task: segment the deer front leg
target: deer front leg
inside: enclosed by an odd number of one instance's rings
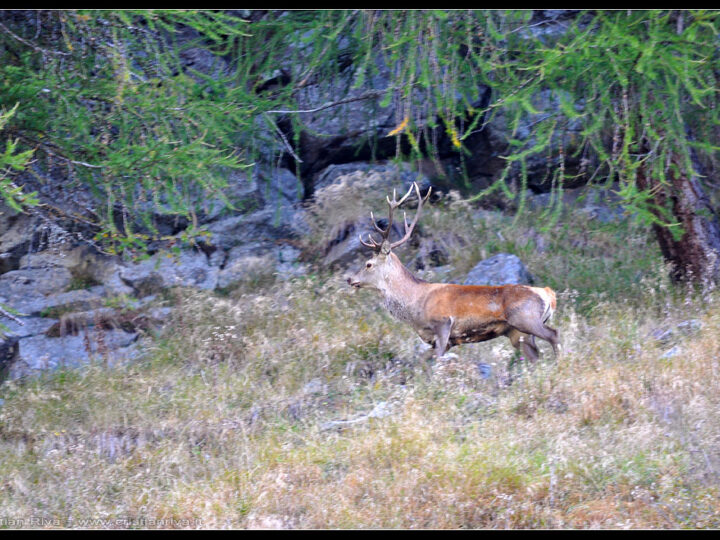
[[[448,348],[448,343],[451,331],[454,321],[454,317],[448,317],[436,322],[433,326],[433,330],[435,334],[435,354],[438,359],[444,355]]]

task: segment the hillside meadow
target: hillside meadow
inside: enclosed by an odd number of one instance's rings
[[[564,354],[557,360],[545,342],[539,342],[543,358],[533,366],[518,358],[505,338],[455,348],[441,361],[427,362],[427,350],[410,328],[389,317],[371,291],[350,290],[339,271],[320,270],[286,280],[267,274],[222,294],[176,289],[158,301],[175,306],[173,318],[154,338],[141,360],[113,368],[102,358],[82,370],[61,370],[0,386],[0,526],[11,528],[579,528],[714,528],[720,526],[720,340],[720,298],[715,290],[690,290],[671,284],[651,232],[627,219],[604,223],[568,210],[546,231],[532,211],[517,219],[456,202],[430,206],[422,221],[423,233],[444,246],[451,258],[446,272],[424,271],[427,280],[461,279],[480,258],[506,251],[521,256],[539,284],[558,291],[558,309],[550,324],[560,331]],[[399,255],[409,261],[412,247]]]

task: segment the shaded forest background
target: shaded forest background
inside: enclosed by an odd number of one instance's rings
[[[676,11],[423,11],[328,10],[324,11],[8,10],[0,12],[0,98],[5,149],[0,193],[11,208],[29,207],[80,232],[107,252],[143,251],[160,236],[157,214],[176,218],[188,240],[202,238],[201,201],[216,197],[227,202],[228,171],[265,165],[294,170],[305,198],[312,196],[317,174],[330,164],[393,158],[410,161],[431,174],[436,183],[476,197],[497,197],[523,211],[528,190],[552,193],[545,215],[551,223],[558,216],[564,188],[590,183],[614,189],[626,210],[651,224],[675,278],[713,282],[718,275],[720,238],[713,199],[716,189],[718,138],[718,12],[710,10]]]

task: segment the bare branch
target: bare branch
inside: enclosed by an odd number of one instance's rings
[[[48,54],[65,56],[69,56],[71,53],[67,52],[48,50],[49,49],[44,49],[33,43],[17,35],[7,28],[4,24],[0,23],[0,28],[9,35],[18,41],[30,47],[36,51],[44,54]]]
[[[46,142],[38,140],[21,133],[17,133],[14,129],[10,131],[19,138],[36,147],[42,147],[44,151],[53,156],[73,164],[89,168],[100,169],[104,167],[98,165],[94,165],[81,161],[73,160],[61,154],[50,144]]]
[[[344,104],[378,97],[382,95],[390,89],[381,90],[371,91],[361,95],[332,102],[326,103],[318,107],[312,109],[298,110],[272,110],[266,111],[266,113],[283,114],[306,114],[313,113]]]
[[[267,120],[277,132],[280,136],[286,148],[296,161],[303,164],[303,160],[299,158],[292,148],[287,139],[282,131],[268,115],[264,113],[264,115]]]
[[[25,323],[14,315],[5,309],[0,305],[0,316],[3,316],[12,320],[17,323],[21,325],[24,325]]]

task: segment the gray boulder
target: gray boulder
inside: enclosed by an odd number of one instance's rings
[[[23,214],[17,214],[5,205],[0,202],[0,274],[17,269],[20,259],[29,249],[37,235],[36,228],[37,222],[31,216]]]
[[[285,168],[270,169],[268,168],[258,168],[255,173],[257,180],[255,181],[261,196],[265,203],[274,206],[278,204],[283,205],[292,205],[302,200],[303,196],[303,185],[291,171]]]
[[[272,275],[275,259],[270,249],[271,244],[253,243],[242,245],[231,248],[224,266],[219,272],[217,287],[224,288],[243,282],[248,282]]]
[[[61,267],[69,271],[76,286],[81,284],[90,285],[102,284],[110,297],[123,294],[128,295],[132,294],[133,290],[121,281],[119,274],[122,264],[120,257],[105,255],[93,247],[85,244],[65,249],[54,247],[41,251],[28,253],[20,259],[20,269],[38,269],[56,267]]]
[[[372,251],[360,242],[360,235],[366,243],[370,234],[379,242],[380,237],[371,224],[371,220],[368,216],[345,224],[337,228],[336,236],[326,246],[322,264],[327,267],[346,267],[362,257],[367,258],[371,257]],[[394,221],[389,239],[397,242],[403,235],[403,229]],[[388,223],[384,220],[378,220],[380,226],[385,228]],[[404,246],[396,250],[401,253]]]
[[[526,150],[537,144],[536,127],[537,123],[551,118],[558,109],[561,99],[571,100],[570,95],[554,90],[541,90],[533,97],[533,105],[539,112],[522,116],[516,128],[512,128],[512,119],[502,110],[491,117],[486,127],[488,135],[489,148],[494,155],[501,155],[519,141],[523,145],[514,148],[515,153]],[[586,182],[586,178],[582,173],[582,158],[576,155],[577,143],[583,139],[580,135],[583,128],[581,120],[569,120],[563,130],[555,130],[552,135],[552,144],[556,147],[562,143],[564,150],[565,169],[572,175],[578,175],[575,183],[580,184]],[[561,158],[558,154],[550,158],[546,152],[528,154],[525,160],[527,183],[538,191],[548,191],[551,186],[549,172],[560,166]],[[522,175],[520,162],[513,163],[510,176],[518,178]],[[581,114],[585,109],[585,104],[581,101],[574,101],[572,106]],[[573,181],[567,180],[564,187],[571,187]]]
[[[283,245],[279,246],[272,243],[255,243],[233,247],[228,253],[228,257],[218,276],[218,288],[224,288],[261,279],[271,279],[275,276],[282,280],[305,274],[307,270],[307,266],[299,261],[300,250],[290,245]]]
[[[274,266],[279,279],[286,280],[292,277],[307,274],[307,266],[299,261],[299,258],[301,253],[299,249],[289,245],[283,245],[277,249],[276,253],[277,257],[277,264]]]
[[[479,262],[469,273],[464,283],[466,285],[495,285],[493,286],[508,284],[531,284],[534,280],[523,263],[517,256],[505,253],[501,253]]]
[[[12,320],[4,320],[3,323],[7,328],[6,334],[18,338],[23,338],[44,333],[57,323],[56,319],[44,317],[19,317],[23,324],[22,325]]]
[[[46,296],[52,293],[61,294],[67,290],[72,281],[72,274],[64,267],[47,267],[42,268],[13,270],[0,276],[0,303],[7,305],[26,315],[38,314],[44,309]]]
[[[621,220],[624,216],[624,211],[620,205],[621,199],[612,189],[603,190],[590,187],[580,187],[562,190],[562,206],[575,210],[577,217],[586,220],[594,220],[607,223]],[[556,195],[549,193],[540,193],[536,194],[529,190],[526,193],[528,206],[532,209],[543,209],[558,203],[554,199]]]
[[[9,368],[9,378],[15,379],[43,371],[66,367],[76,368],[86,364],[94,359],[106,358],[110,363],[130,359],[137,355],[137,349],[128,347],[138,338],[138,333],[128,333],[121,330],[105,330],[89,329],[83,333],[54,338],[49,338],[41,334],[17,340],[15,356]]]
[[[393,107],[385,108],[379,107],[380,100],[384,97],[382,92],[378,92],[373,98],[347,102],[328,109],[303,115],[304,129],[299,135],[299,153],[303,159],[304,174],[311,174],[323,169],[329,164],[346,162],[360,157],[366,159],[371,155],[369,140],[375,135],[379,140],[375,149],[379,154],[391,155],[396,147],[394,137],[384,137],[398,122]],[[311,84],[299,89],[296,95],[298,109],[311,109],[326,103],[342,101],[354,97],[359,97],[367,92],[367,88],[353,88],[354,70],[347,70],[321,85]],[[389,84],[389,67],[378,63],[376,72],[368,74],[369,88],[387,88]]]
[[[263,207],[264,203],[260,191],[258,181],[258,175],[251,170],[243,168],[230,170],[227,177],[227,186],[223,193],[225,200],[219,197],[210,197],[200,202],[198,212],[199,223],[205,224],[239,213],[247,213],[255,211]]]
[[[11,296],[16,295],[20,296],[45,295],[65,291],[70,285],[72,281],[72,275],[68,269],[63,267],[45,267],[41,268],[31,268],[14,270],[6,273],[0,276],[0,296]]]
[[[65,313],[89,310],[99,307],[103,304],[105,297],[105,289],[101,286],[95,286],[88,289],[78,289],[55,294],[47,295],[40,298],[33,298],[20,303],[19,306],[23,306],[23,312],[30,316],[57,317]],[[15,308],[19,310],[18,303]]]
[[[142,297],[154,294],[165,288],[176,286],[194,287],[209,290],[214,289],[218,283],[219,267],[209,265],[207,257],[204,253],[195,251],[183,251],[178,255],[160,252],[145,260],[124,266],[119,271],[119,278],[134,290],[136,296]]]
[[[226,250],[252,242],[272,242],[279,239],[296,237],[300,231],[307,229],[301,222],[302,218],[298,215],[301,211],[296,203],[292,203],[282,194],[275,193],[274,197],[268,194],[268,201],[261,209],[216,220],[208,225],[207,229],[211,234],[210,242],[215,246],[221,249]]]
[[[405,178],[397,173],[404,168],[391,164],[385,165],[367,165],[364,170],[357,170],[338,176],[334,173],[346,171],[343,167],[329,167],[321,187],[315,191],[313,204],[307,209],[311,231],[323,237],[318,244],[318,250],[324,253],[322,264],[329,267],[346,266],[358,258],[368,256],[369,250],[359,241],[359,234],[367,241],[368,235],[373,232],[375,238],[379,239],[370,219],[370,211],[373,210],[379,226],[385,228],[387,224],[387,205],[384,201],[386,196],[392,196],[395,189],[398,199],[405,194],[413,181],[418,181],[421,191],[430,185],[428,179],[412,171]],[[396,214],[390,236],[391,242],[400,239],[404,234],[402,210],[408,210],[408,219],[411,219],[417,199],[412,195],[407,203]],[[421,222],[414,232],[412,243],[423,233]]]
[[[399,164],[391,161],[382,161],[377,163],[365,162],[355,162],[330,165],[317,174],[312,186],[316,192],[330,185],[343,181],[343,176],[348,178],[344,180],[349,186],[358,180],[363,181],[372,174],[376,175],[370,181],[368,188],[376,190],[383,196],[391,193],[393,188],[405,192],[413,182],[417,182],[423,192],[427,190],[431,185],[429,178],[425,174],[414,169],[410,163],[404,162]]]

